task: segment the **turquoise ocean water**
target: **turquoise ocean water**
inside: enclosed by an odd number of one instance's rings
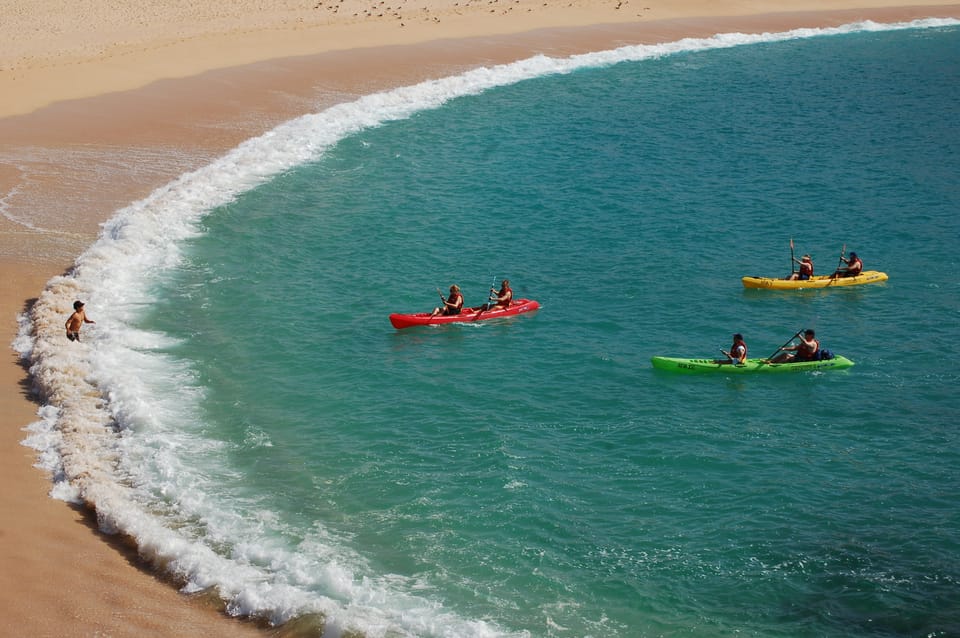
[[[432,637],[847,636],[948,636],[960,634],[960,422],[957,255],[960,221],[960,29],[955,22],[927,22],[908,29],[865,25],[754,38],[738,36],[622,50],[559,62],[539,58],[369,98],[291,123],[120,212],[71,277],[54,281],[18,340],[49,400],[30,440],[58,476],[56,495],[96,503],[103,527],[136,537],[143,554],[182,578],[186,591],[214,588],[234,613],[297,621],[305,634]],[[678,376],[652,370],[650,356],[714,356],[742,331],[754,357],[771,354],[791,333],[814,327],[824,346],[857,362],[850,371],[775,377]],[[429,310],[452,282],[476,305],[502,278],[543,306],[537,313],[499,322],[394,331],[389,313]],[[742,289],[740,276],[789,274],[789,239],[824,273],[835,269],[842,246],[891,277],[888,283],[858,288],[783,293]],[[63,307],[82,294],[98,322],[83,345],[67,351],[60,342]],[[45,337],[42,309],[59,318]]]

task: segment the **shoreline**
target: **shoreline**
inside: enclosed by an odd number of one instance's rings
[[[93,84],[99,93],[77,100],[66,90],[44,107],[17,114],[7,105],[0,109],[0,256],[6,275],[0,289],[1,335],[9,345],[16,333],[15,319],[51,278],[68,270],[74,258],[96,239],[100,225],[128,203],[141,198],[186,171],[198,168],[236,145],[291,118],[367,94],[477,67],[517,60],[539,53],[561,56],[637,43],[652,43],[733,31],[780,31],[809,26],[832,26],[867,19],[888,23],[923,17],[960,17],[959,4],[822,11],[816,2],[803,3],[817,11],[709,16],[709,8],[696,1],[682,6],[707,14],[677,15],[661,19],[575,27],[543,20],[533,25],[550,28],[495,34],[490,22],[475,27],[488,29],[487,35],[447,29],[435,33],[444,39],[406,43],[357,37],[354,48],[330,49],[296,57],[275,57],[273,47],[246,53],[260,61],[229,67],[218,54],[205,58],[212,69],[181,68],[179,79],[165,79],[168,70],[150,67],[132,81],[137,90],[123,91],[129,82],[124,71],[114,83]],[[1,607],[7,632],[34,635],[242,636],[267,634],[253,623],[231,619],[201,598],[186,597],[139,559],[123,539],[100,533],[93,513],[47,497],[50,479],[34,467],[35,451],[21,446],[23,427],[35,420],[38,406],[29,393],[29,378],[14,352],[7,350],[10,364],[2,366],[0,399],[8,415],[2,441],[2,506],[7,513],[1,530],[0,577],[8,595]],[[207,40],[195,35],[190,48],[219,45],[221,35]],[[113,71],[103,58],[91,61],[109,81]],[[75,64],[58,67],[65,74],[79,71]],[[667,11],[652,0],[650,13]],[[750,3],[730,2],[725,8],[748,7]],[[67,76],[54,74],[54,89]]]

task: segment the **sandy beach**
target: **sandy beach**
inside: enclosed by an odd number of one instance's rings
[[[40,406],[31,395],[29,373],[9,346],[17,332],[17,316],[96,239],[101,224],[120,209],[185,172],[202,166],[232,147],[291,118],[381,90],[542,53],[557,56],[727,32],[770,32],[802,27],[826,27],[864,20],[892,22],[931,17],[960,18],[960,4],[936,1],[912,7],[886,0],[715,0],[577,0],[559,3],[530,0],[332,0],[214,3],[173,3],[150,0],[125,7],[99,0],[82,4],[29,0],[0,0],[0,221],[0,254],[4,275],[0,283],[0,338],[8,346],[0,374],[0,406],[6,415],[0,435],[0,589],[0,636],[208,636],[293,635],[246,619],[229,618],[213,596],[187,596],[139,557],[132,541],[100,532],[94,512],[49,497],[50,477],[35,467],[35,451],[20,445]],[[88,308],[94,320],[109,309]]]

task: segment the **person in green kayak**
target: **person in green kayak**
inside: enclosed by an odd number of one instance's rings
[[[443,303],[432,311],[431,317],[442,315],[449,316],[459,315],[462,310],[464,302],[459,286],[455,284],[450,286],[449,296],[445,299],[438,289],[438,293]]]
[[[728,351],[721,349],[721,352],[729,359],[725,361],[721,360],[717,363],[728,364],[743,365],[747,358],[747,346],[741,334],[737,333],[733,335],[733,343]]]
[[[841,255],[840,260],[847,266],[838,268],[833,275],[834,278],[847,277],[854,277],[862,273],[863,267],[862,261],[861,261],[856,252],[851,252],[849,260]]]
[[[794,336],[799,339],[798,343],[792,345],[782,346],[778,354],[768,361],[770,363],[787,363],[792,362],[817,361],[820,350],[820,343],[815,337],[815,330],[808,329]]]

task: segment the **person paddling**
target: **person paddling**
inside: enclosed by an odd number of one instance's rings
[[[718,361],[718,363],[725,364],[744,365],[747,358],[747,346],[741,334],[737,333],[733,335],[733,343],[728,351],[720,350],[729,359],[725,361]]]
[[[462,311],[464,300],[459,287],[455,284],[450,286],[450,291],[448,296],[445,300],[438,288],[438,293],[443,303],[444,304],[434,309],[430,316],[434,317],[439,315],[450,316],[458,315]]]
[[[780,363],[810,361],[817,361],[820,350],[820,343],[815,337],[815,331],[811,329],[807,329],[801,334],[797,333],[796,337],[800,340],[797,344],[781,346],[779,354],[770,359],[768,363]]]
[[[840,260],[847,266],[838,268],[832,277],[854,277],[862,273],[863,267],[862,261],[861,261],[856,252],[851,252],[849,260],[841,255]]]
[[[799,271],[792,273],[789,279],[806,281],[812,278],[814,274],[814,266],[810,254],[806,254],[799,260],[793,258],[793,261],[799,265]]]
[[[509,280],[504,279],[501,284],[499,292],[492,288],[490,290],[490,300],[496,302],[491,306],[489,306],[489,310],[508,308],[512,302],[513,296],[513,292],[510,286]]]

